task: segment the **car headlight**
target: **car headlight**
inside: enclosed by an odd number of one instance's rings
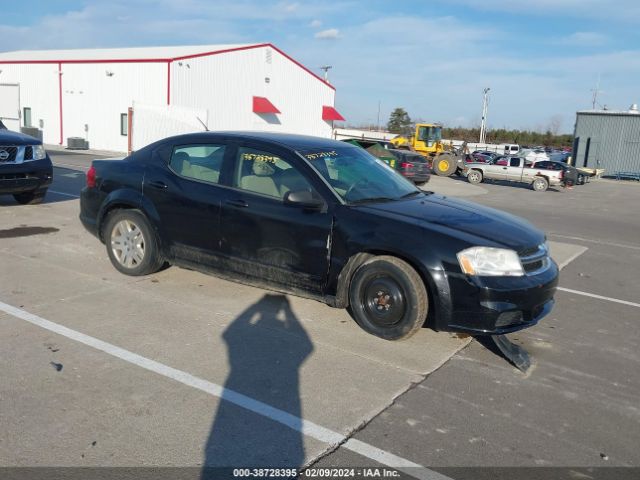
[[[468,275],[481,276],[524,276],[524,271],[517,252],[507,249],[488,247],[472,247],[462,251],[457,254],[458,261],[463,272]]]
[[[46,152],[43,146],[41,145],[35,145],[31,147],[33,152],[32,157],[33,160],[41,160],[45,158],[46,158]]]

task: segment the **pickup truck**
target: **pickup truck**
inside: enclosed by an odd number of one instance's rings
[[[478,163],[480,162],[467,163],[463,174],[471,184],[478,184],[486,180],[498,180],[529,184],[534,191],[546,191],[549,186],[557,186],[563,184],[564,170],[554,170],[539,168],[535,168],[532,162],[522,157],[507,157],[508,161],[503,157],[490,163]]]

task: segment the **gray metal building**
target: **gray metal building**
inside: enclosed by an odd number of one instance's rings
[[[573,151],[574,155],[574,166],[579,167],[605,169],[605,175],[614,175],[620,172],[627,172],[640,173],[640,114],[637,105],[632,105],[628,111],[599,110],[592,110],[578,111],[575,125]]]

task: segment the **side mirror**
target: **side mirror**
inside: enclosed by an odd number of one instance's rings
[[[306,210],[315,211],[321,210],[324,205],[324,201],[314,196],[313,193],[308,190],[299,190],[297,191],[290,191],[285,194],[284,199],[284,204],[287,205],[301,207]]]

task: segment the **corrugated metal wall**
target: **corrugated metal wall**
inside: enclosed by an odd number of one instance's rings
[[[575,136],[579,141],[577,150],[575,154],[575,167],[602,168],[609,174],[614,174],[618,172],[640,172],[640,115],[634,114],[619,114],[611,113],[596,114],[577,112]]]
[[[58,64],[34,64],[30,65],[12,64],[2,64],[2,83],[16,83],[20,85],[20,109],[31,108],[32,126],[38,127],[41,119],[44,125],[43,138],[45,143],[55,144],[59,143],[59,123]],[[20,125],[23,126],[23,119]]]
[[[208,129],[268,130],[331,137],[332,124],[322,120],[322,105],[334,106],[335,91],[271,47],[262,47],[172,62],[170,66],[170,104],[208,112]],[[62,63],[62,97],[63,133],[62,144],[66,145],[68,137],[88,138],[91,148],[127,152],[127,137],[120,134],[120,115],[127,112],[134,102],[159,106],[167,104],[167,63]],[[44,143],[58,144],[60,140],[59,69],[57,63],[43,64],[2,64],[2,83],[20,83],[21,107],[31,107],[32,125],[37,127],[39,118],[44,122]],[[267,97],[282,113],[275,115],[263,115],[252,113],[252,96]]]
[[[330,137],[332,129],[330,122],[322,121],[322,105],[334,106],[334,90],[270,47],[264,47],[180,61],[172,63],[172,103],[185,107],[209,110],[209,130],[230,129],[276,131]],[[274,115],[260,115],[252,111],[252,96],[266,97],[282,113]]]
[[[85,137],[85,123],[90,127],[86,134],[91,148],[120,151],[127,151],[128,138],[121,134],[120,115],[126,113],[134,101],[143,103],[158,104],[166,103],[166,63],[102,63],[98,64],[63,64],[64,143],[68,137]]]

